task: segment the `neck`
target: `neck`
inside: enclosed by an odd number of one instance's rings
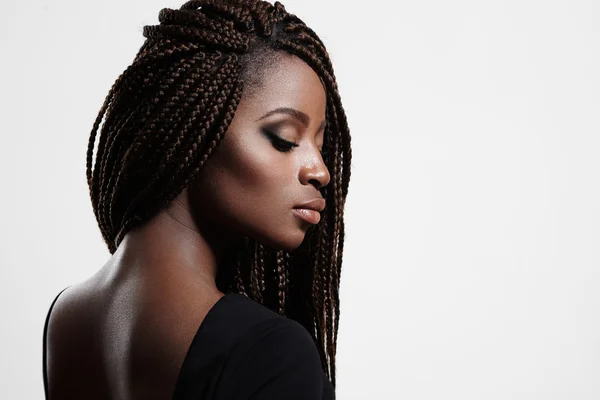
[[[163,210],[140,227],[127,233],[109,262],[117,267],[111,275],[116,276],[129,276],[131,272],[136,275],[141,274],[145,277],[149,274],[157,276],[163,279],[176,279],[181,278],[194,281],[210,290],[216,290],[216,277],[220,261],[227,250],[237,239],[215,226],[199,221],[191,215],[185,190],[181,195],[174,199],[167,208]]]

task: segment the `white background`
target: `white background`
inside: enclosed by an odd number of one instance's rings
[[[350,399],[558,399],[600,399],[600,3],[596,1],[369,1],[296,0],[283,3],[316,30],[330,51],[353,136],[353,166],[346,215],[346,243],[341,288],[341,313],[338,350],[338,399]],[[85,178],[85,156],[91,126],[113,81],[132,61],[143,40],[142,25],[155,24],[162,7],[179,8],[183,0],[27,1],[3,0],[0,30],[0,132],[1,232],[0,271],[0,398],[42,399],[42,329],[48,307],[58,291],[93,274],[109,257],[94,219]]]

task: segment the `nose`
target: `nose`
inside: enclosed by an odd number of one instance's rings
[[[304,185],[313,184],[317,189],[321,189],[328,185],[331,179],[329,171],[321,156],[318,150],[316,154],[311,154],[302,165],[299,175],[300,182]]]

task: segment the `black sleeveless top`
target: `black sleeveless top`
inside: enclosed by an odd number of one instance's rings
[[[280,315],[257,302],[241,294],[229,293],[219,299],[209,311],[197,331],[187,352],[180,371],[172,400],[216,400],[227,399],[234,400],[251,399],[255,400],[282,399],[300,400],[335,399],[334,388],[321,368],[318,351],[308,331],[298,322]],[[50,313],[62,290],[52,302],[45,321],[43,336],[43,374],[45,395],[48,399],[47,356],[46,337]]]

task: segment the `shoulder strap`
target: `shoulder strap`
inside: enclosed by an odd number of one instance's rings
[[[220,370],[225,366],[225,361],[240,338],[252,327],[259,323],[269,319],[281,317],[277,313],[249,298],[244,295],[236,293],[229,293],[212,311],[208,313],[194,337],[182,365],[178,378],[173,399],[180,400],[203,398],[210,395],[215,389],[216,382],[213,378],[220,375]]]
[[[43,332],[43,376],[45,397],[47,400],[48,396],[48,390],[47,363],[47,344],[46,340],[47,336],[48,324],[50,316],[52,309],[58,298],[68,287],[67,287],[62,290],[58,294],[54,299],[50,307],[46,317]]]

